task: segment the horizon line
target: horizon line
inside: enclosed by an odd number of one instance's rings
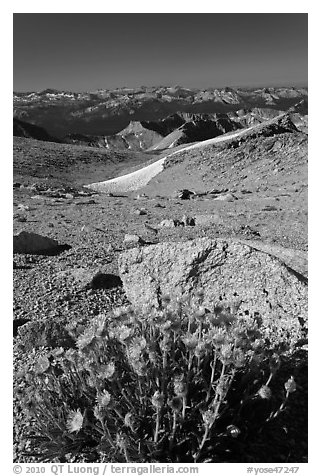
[[[13,89],[13,94],[18,93],[41,93],[50,90],[61,92],[84,93],[92,93],[98,91],[111,91],[125,89],[133,90],[143,88],[180,88],[188,90],[195,90],[222,89],[241,89],[264,88],[297,88],[299,87],[308,88],[308,81],[299,81],[294,83],[287,83],[283,84],[277,83],[261,83],[245,85],[234,85],[197,87],[195,86],[188,87],[180,84],[156,85],[154,85],[126,86],[128,85],[113,87],[100,87],[90,90],[80,90],[76,91],[71,89],[58,89],[54,87],[46,87],[45,89],[37,90],[21,90]]]

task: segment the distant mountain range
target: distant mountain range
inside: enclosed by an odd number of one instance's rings
[[[307,102],[308,92],[307,88],[288,88],[284,87],[272,88],[226,88],[190,89],[179,86],[171,87],[162,86],[156,87],[141,87],[133,89],[125,88],[79,93],[60,91],[50,89],[40,92],[15,92],[13,96],[14,118],[45,129],[49,136],[61,139],[69,135],[72,140],[73,135],[115,137],[114,141],[125,144],[126,136],[136,137],[133,141],[139,142],[140,131],[144,134],[145,129],[154,133],[144,136],[144,145],[136,148],[150,148],[179,127],[183,127],[182,136],[196,133],[196,139],[200,141],[196,132],[200,125],[200,121],[205,121],[201,128],[204,132],[209,125],[204,115],[216,115],[209,120],[214,122],[217,129],[244,126],[246,121],[257,120],[248,110],[255,111],[254,116],[261,116],[260,110],[285,111],[300,102],[301,106],[299,113],[303,116],[307,114]],[[194,115],[201,115],[196,126],[191,125],[194,119],[188,119]]]

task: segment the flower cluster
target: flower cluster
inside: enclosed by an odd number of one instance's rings
[[[239,316],[229,308],[221,305],[209,310],[203,306],[203,292],[191,299],[173,299],[164,295],[161,309],[151,309],[143,312],[132,308],[123,308],[107,315],[99,315],[78,338],[74,349],[49,349],[31,363],[25,374],[23,395],[25,412],[32,418],[34,431],[44,460],[50,461],[53,457],[65,462],[66,456],[78,452],[95,454],[95,460],[103,462],[206,461],[209,441],[213,447],[218,436],[224,434],[226,438],[239,438],[242,433],[242,422],[237,419],[245,403],[257,399],[270,401],[273,395],[271,383],[280,366],[281,353],[290,353],[293,349],[293,338],[282,332],[273,336],[268,328],[252,316]],[[297,389],[292,376],[285,384],[286,398]],[[284,403],[270,415],[275,419],[284,407]]]

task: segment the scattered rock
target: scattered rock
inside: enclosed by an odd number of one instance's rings
[[[261,237],[260,232],[252,228],[248,225],[241,225],[238,231],[239,232],[247,235]]]
[[[32,191],[36,191],[39,192],[40,190],[44,190],[44,188],[39,185],[40,184],[35,183],[33,184],[28,187],[27,188]]]
[[[162,221],[159,225],[160,228],[172,228],[180,226],[182,227],[189,226],[195,226],[195,219],[186,215],[184,215],[181,220],[173,219],[166,219]]]
[[[173,219],[164,219],[159,225],[160,228],[173,228],[181,225],[181,222],[179,220]]]
[[[22,204],[18,204],[17,207],[19,210],[20,211],[30,211],[30,207],[27,205]]]
[[[139,194],[134,198],[137,200],[143,199],[147,199],[149,197],[144,193],[140,194]]]
[[[166,206],[162,204],[158,203],[157,203],[153,206],[156,208],[166,208]]]
[[[149,225],[150,224],[146,223],[144,225],[147,230],[148,231],[154,233],[155,235],[158,234],[158,229]]]
[[[194,194],[195,196],[195,192],[191,191],[187,189],[181,189],[183,190],[179,190],[175,192],[174,193],[173,198],[177,198],[183,200],[190,199]]]
[[[195,225],[198,226],[210,226],[216,224],[220,222],[220,216],[216,214],[211,214],[205,215],[199,214],[201,215],[196,215],[194,221],[195,219]]]
[[[69,348],[75,346],[75,342],[66,329],[66,324],[63,320],[62,322],[48,318],[44,320],[32,321],[18,327],[18,334],[20,337],[20,341],[19,346],[25,351],[32,351],[40,347],[53,347],[51,348],[60,347]]]
[[[142,238],[137,235],[131,234],[125,234],[124,240],[123,243],[126,246],[134,246],[141,245],[145,244],[145,242]]]
[[[93,199],[88,199],[90,200],[82,201],[84,200],[76,202],[75,205],[87,205],[96,204],[96,201]]]
[[[195,226],[195,219],[193,217],[189,217],[185,215],[182,217],[181,224],[184,226]]]
[[[230,202],[232,202],[239,199],[236,196],[231,193],[228,193],[224,195],[220,195],[213,199],[216,200]]]
[[[27,217],[23,215],[17,214],[15,214],[13,218],[19,222],[24,223],[22,222],[27,222]]]
[[[208,192],[208,194],[219,195],[223,194],[228,192],[228,189],[212,189],[212,190]]]
[[[36,191],[40,195],[53,198],[57,198],[65,200],[68,199],[73,199],[77,197],[91,196],[94,192],[87,192],[73,188],[69,186],[65,186],[64,188],[52,188],[47,186],[49,185],[36,183],[26,188],[32,191]]]
[[[32,198],[30,199],[38,199],[36,200],[40,199],[43,199],[44,197],[40,195],[35,195],[30,197]]]
[[[71,247],[67,245],[61,245],[54,239],[31,232],[21,231],[21,232],[13,236],[13,252],[19,254],[55,254]]]
[[[95,194],[97,193],[91,190],[79,190],[77,194],[80,196],[90,196],[94,194]]]
[[[210,309],[220,300],[230,303],[238,299],[241,303],[239,312],[253,313],[258,312],[267,323],[272,319],[275,325],[285,324],[290,331],[299,331],[300,327],[299,319],[305,321],[307,317],[307,285],[300,276],[278,259],[237,241],[229,240],[203,238],[181,243],[162,243],[144,248],[125,251],[119,256],[119,270],[127,297],[136,306],[159,306],[162,294],[176,294],[191,295],[203,289],[205,296],[204,305]]]
[[[264,211],[277,211],[278,209],[274,206],[267,205],[261,210]]]
[[[13,320],[13,337],[16,337],[18,332],[19,326],[20,328],[23,324],[24,325],[29,322],[29,320],[25,318],[18,318]]]
[[[137,215],[141,216],[143,215],[147,215],[147,211],[144,209],[138,209],[133,212]]]

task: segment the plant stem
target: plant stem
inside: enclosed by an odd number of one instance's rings
[[[142,406],[143,406],[144,398],[144,396],[141,383],[141,377],[138,377],[138,383],[140,395],[140,401]]]
[[[192,352],[190,350],[189,352],[188,368],[188,379],[187,379],[189,382],[189,375],[191,370],[193,358]]]
[[[128,456],[127,448],[124,448],[123,451],[125,457],[126,463],[130,463],[131,462]]]
[[[209,429],[213,426],[216,420],[221,403],[224,398],[225,394],[224,396],[223,393],[218,393],[217,390],[215,394],[214,401],[209,405],[212,407],[214,407],[214,415],[213,422],[210,426],[209,424]],[[223,379],[226,366],[226,365],[224,362],[222,365],[221,375],[220,375],[218,384],[219,386]]]
[[[115,446],[112,439],[110,432],[108,428],[104,422],[103,418],[101,418],[99,419],[103,429],[104,433],[104,435],[112,447],[114,448]]]
[[[121,414],[117,409],[118,408],[113,408],[113,410],[118,416],[121,420],[124,420],[123,416]]]
[[[219,409],[221,404],[224,399],[225,395],[221,392],[220,394],[216,392],[215,397],[213,403],[209,406],[214,407],[213,423],[206,425],[205,430],[202,441],[199,448],[198,452],[194,458],[194,462],[197,462],[198,459],[204,446],[209,434],[210,430],[214,425],[216,421],[218,414]],[[220,375],[218,385],[222,382],[224,375],[226,367],[226,363],[223,363],[222,366],[221,373]],[[212,375],[214,379],[213,372],[213,367],[216,368],[213,364],[212,371]],[[234,375],[233,373],[232,378],[233,380]]]
[[[209,431],[210,429],[208,425],[206,425],[205,430],[203,437],[203,438],[200,445],[197,453],[194,458],[194,462],[196,463],[200,456],[201,452],[208,437]]]
[[[275,418],[284,410],[286,402],[287,402],[289,394],[289,392],[286,392],[286,395],[284,400],[277,411],[273,413],[271,413],[269,417],[266,420],[266,422],[268,422]]]
[[[173,418],[173,426],[171,435],[170,440],[170,446],[169,444],[170,451],[173,447],[175,434],[176,430],[177,422],[177,412],[174,411]]]
[[[189,334],[190,333],[191,321],[191,315],[189,315],[188,320],[188,324],[187,333]]]
[[[38,408],[42,413],[42,414],[46,416],[48,415],[50,416],[52,420],[61,431],[64,432],[65,430],[56,418],[50,411],[48,408],[48,405],[44,410],[39,404]]]
[[[117,382],[118,386],[121,392],[121,393],[125,399],[131,409],[136,413],[134,405],[133,405],[127,396],[126,392],[124,388],[121,388],[121,387],[118,381]]]
[[[201,340],[202,334],[202,322],[200,322],[199,327],[199,340]]]
[[[267,381],[265,385],[268,386],[273,376],[273,373],[271,372]]]
[[[159,428],[160,424],[160,410],[158,407],[156,417],[156,424],[154,438],[154,442],[157,443],[158,439]]]
[[[207,403],[210,397],[210,393],[212,388],[212,386],[214,380],[216,364],[217,356],[216,351],[215,354],[214,359],[211,366],[212,369],[210,383],[207,392],[206,399],[206,401]]]
[[[187,399],[185,394],[183,397],[182,417],[184,419],[185,419],[185,415],[187,406]]]
[[[167,359],[167,353],[165,349],[163,352],[163,358],[162,362],[163,368],[162,385],[162,392],[165,396],[165,389],[166,377]]]

